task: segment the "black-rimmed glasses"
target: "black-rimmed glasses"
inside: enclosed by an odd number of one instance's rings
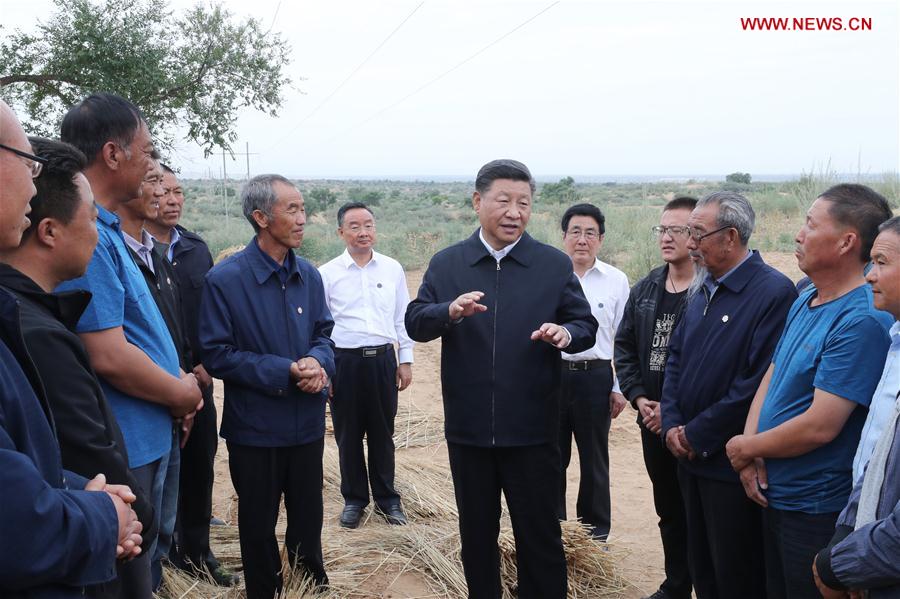
[[[48,160],[39,156],[34,155],[0,143],[0,147],[17,155],[28,160],[28,165],[30,168],[32,174],[32,178],[36,178],[40,175],[43,165],[47,163]]]
[[[720,232],[735,227],[729,226],[724,226],[713,231],[706,233],[704,233],[695,228],[691,227],[690,230],[690,234],[694,241],[699,244],[702,240],[708,237]]]

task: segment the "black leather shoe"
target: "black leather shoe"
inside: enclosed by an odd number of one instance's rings
[[[215,557],[210,556],[204,561],[203,568],[215,584],[219,586],[228,587],[235,586],[240,581],[240,577],[221,565]]]
[[[394,505],[385,509],[377,508],[377,510],[385,519],[390,525],[406,525],[408,522],[405,514],[399,505]]]
[[[364,506],[346,505],[341,513],[339,523],[341,527],[353,529],[358,527],[364,511]]]

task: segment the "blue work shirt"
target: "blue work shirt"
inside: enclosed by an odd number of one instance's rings
[[[797,296],[794,284],[785,276],[764,263],[758,252],[754,253],[718,285],[716,292],[708,303],[706,293],[702,291],[690,298],[681,322],[673,334],[670,344],[661,404],[663,439],[670,428],[684,425],[687,439],[697,455],[694,460],[680,460],[681,465],[697,476],[730,482],[739,481],[724,452],[725,445],[732,436],[742,433],[752,399],[768,367],[791,305]]]
[[[317,394],[303,393],[290,378],[290,364],[306,356],[315,358],[332,379],[334,374],[333,343],[329,336],[335,324],[326,305],[322,280],[316,268],[289,250],[283,264],[279,265],[261,250],[255,238],[244,249],[215,266],[207,275],[199,316],[199,339],[203,364],[210,374],[225,381],[225,392],[221,436],[236,444],[263,447],[280,447],[304,444],[321,439],[325,430],[325,390]]]
[[[882,359],[890,343],[888,331],[893,319],[890,314],[873,308],[871,286],[863,284],[840,297],[817,306],[809,306],[818,293],[815,287],[808,287],[790,309],[784,332],[773,356],[774,370],[759,417],[758,432],[770,430],[806,412],[812,403],[815,390],[819,389],[858,404],[833,440],[805,454],[788,458],[767,458],[768,487],[766,494],[770,506],[776,509],[816,514],[838,512],[845,506],[853,486],[852,463],[868,408],[882,369]]]
[[[62,283],[56,291],[82,289],[92,292],[92,299],[75,328],[78,333],[95,332],[121,326],[127,341],[140,349],[158,366],[175,377],[180,375],[178,354],[163,318],[138,267],[124,241],[117,216],[97,203],[98,215],[97,222],[98,242],[85,275]],[[104,393],[116,417],[124,437],[131,468],[136,468],[155,461],[171,450],[172,419],[168,408],[161,404],[145,400],[126,394],[109,384],[102,376],[98,376]]]

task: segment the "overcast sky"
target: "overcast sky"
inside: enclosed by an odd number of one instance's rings
[[[626,2],[465,2],[458,0],[388,0],[370,1],[235,0],[225,3],[235,14],[250,14],[281,31],[294,50],[289,72],[295,82],[277,119],[247,110],[239,118],[237,152],[250,143],[250,173],[278,172],[295,177],[473,176],[480,164],[497,157],[520,158],[539,176],[670,175],[722,174],[739,170],[759,174],[792,174],[830,166],[840,172],[896,172],[900,163],[900,36],[897,2]],[[840,17],[845,26],[853,16],[872,20],[872,31],[744,31],[740,17]],[[28,28],[54,11],[49,0],[0,0],[0,20],[7,26]],[[222,158],[204,160],[200,149],[182,143],[175,161],[187,176],[220,175]],[[227,163],[229,174],[244,175],[245,157]],[[337,87],[371,54],[369,61],[336,92]],[[180,0],[171,3],[177,10],[192,3]]]

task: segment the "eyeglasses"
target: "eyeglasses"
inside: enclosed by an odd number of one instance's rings
[[[703,232],[693,227],[689,227],[691,236],[695,242],[699,244],[702,240],[710,236],[720,232],[735,227],[729,226],[724,226],[712,231],[704,234]]]
[[[690,227],[686,226],[665,226],[659,225],[652,227],[651,231],[658,237],[661,237],[668,233],[673,238],[678,236],[682,237],[686,237],[690,235]]]
[[[583,237],[587,241],[592,241],[596,240],[600,238],[600,234],[598,230],[592,229],[582,230],[578,228],[574,228],[566,231],[566,236],[574,238],[578,238]]]
[[[31,171],[31,175],[33,179],[38,177],[42,170],[44,164],[48,163],[47,159],[13,148],[4,144],[0,144],[0,148],[4,149],[11,152],[16,155],[26,159],[28,162],[26,163],[29,167]]]

